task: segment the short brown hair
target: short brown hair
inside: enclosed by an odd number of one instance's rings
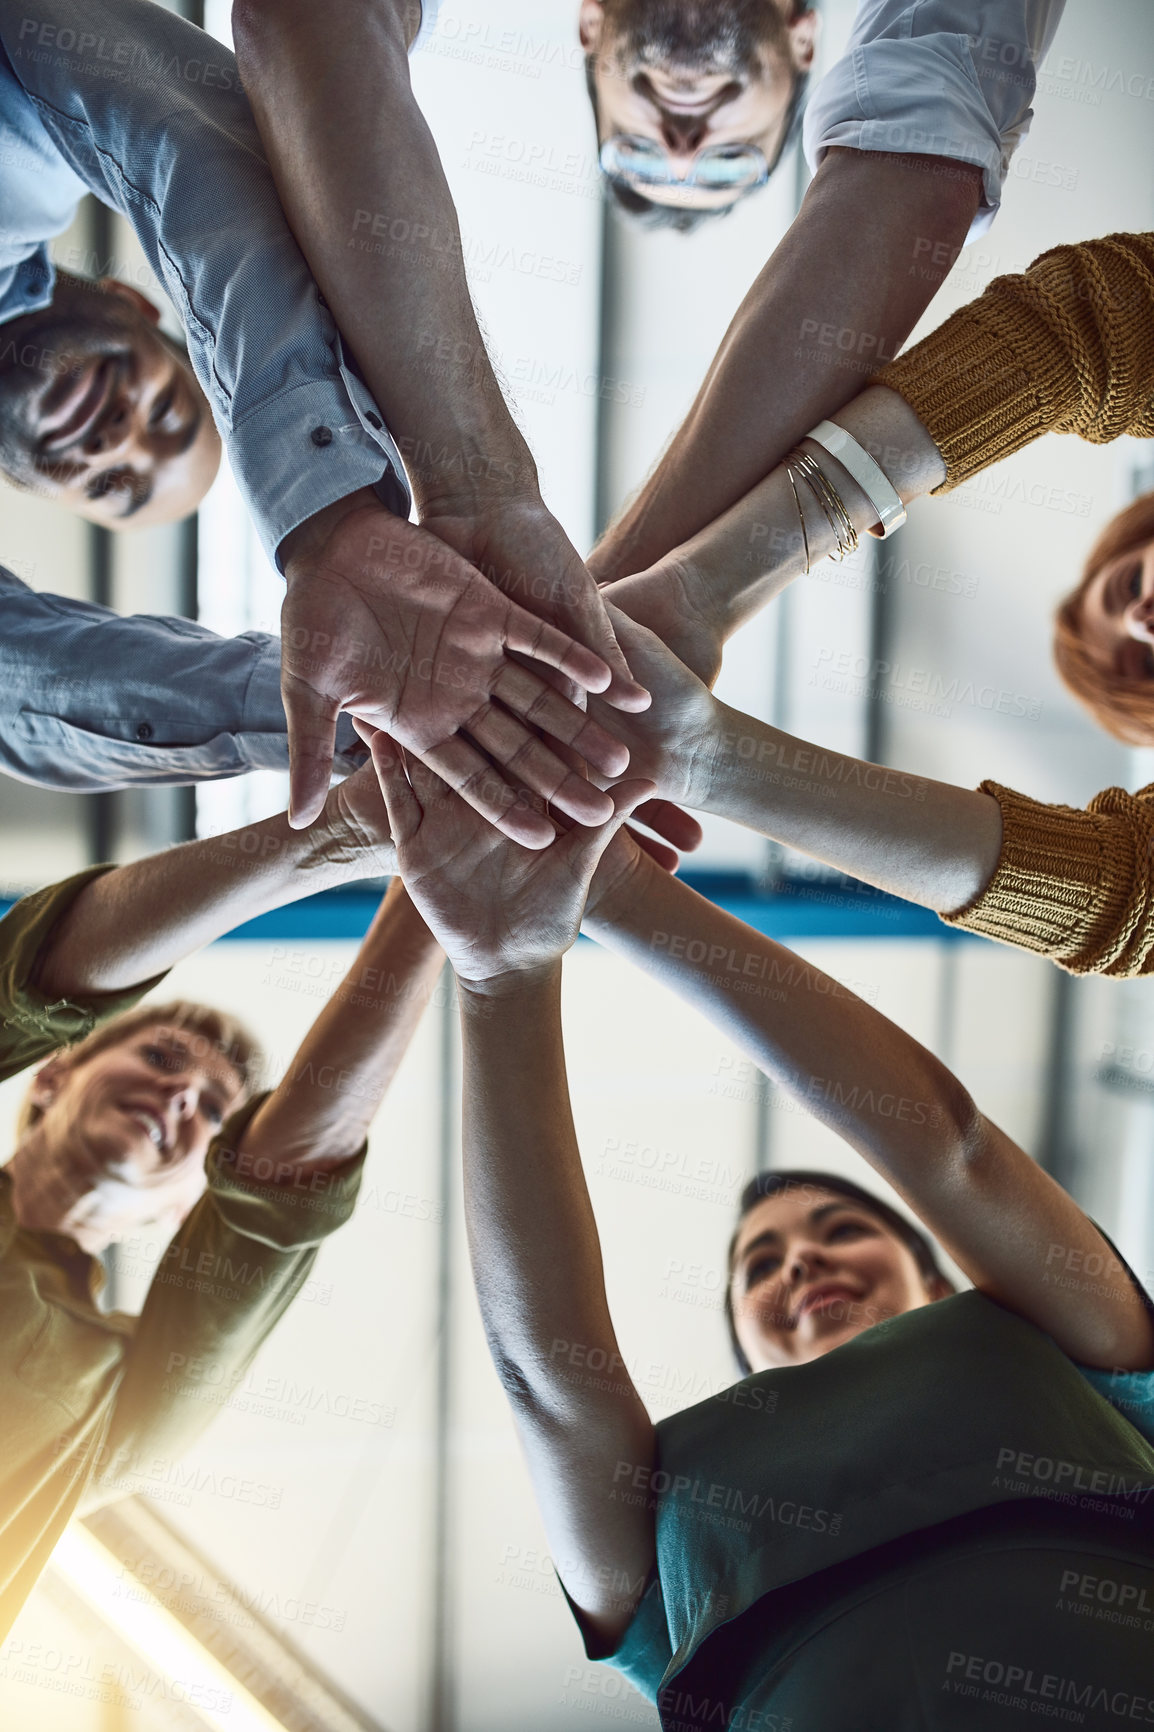
[[[1063,682],[1104,729],[1116,738],[1132,745],[1154,745],[1154,681],[1130,678],[1104,667],[1087,652],[1083,636],[1083,602],[1087,590],[1104,566],[1154,541],[1154,493],[1143,494],[1108,523],[1091,550],[1077,588],[1060,604],[1054,619],[1053,656]]]
[[[264,1053],[254,1036],[238,1019],[226,1012],[182,999],[159,1005],[144,1004],[101,1025],[85,1038],[65,1050],[72,1064],[81,1065],[108,1048],[130,1041],[137,1032],[149,1027],[166,1027],[192,1034],[237,1070],[242,1082],[242,1101],[248,1098],[255,1088],[264,1064]],[[21,1107],[16,1128],[17,1143],[39,1122],[43,1110],[33,1102],[31,1088]]]

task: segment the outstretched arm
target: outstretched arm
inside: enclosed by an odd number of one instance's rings
[[[270,1171],[274,1182],[287,1182],[301,1171],[329,1171],[355,1155],[406,1051],[435,986],[443,962],[442,951],[408,897],[399,878],[394,878],[349,970],[303,1040],[282,1081],[247,1126],[242,1141],[243,1158],[258,1172]]]
[[[620,641],[656,696],[652,713],[622,719],[635,773],[651,776],[666,799],[731,819],[887,891],[946,914],[966,906],[987,886],[998,864],[1002,830],[1000,803],[993,796],[906,774],[813,745],[723,704],[651,633],[614,610]]]
[[[902,356],[886,365],[866,389],[829,416],[867,449],[904,501],[952,488],[1050,431],[1071,433],[1096,443],[1154,432],[1154,351],[1147,340],[1154,303],[1154,234],[1120,234],[1043,253],[1024,273],[1002,277]],[[805,543],[814,564],[835,548],[834,534],[803,484],[797,491],[806,522],[806,539],[786,470],[779,465],[715,521],[655,564],[613,587],[616,603],[660,634],[711,684],[727,637],[806,568]],[[802,441],[841,495],[859,534],[877,527],[877,512],[849,474],[821,446]]]
[[[1140,1369],[1154,1363],[1154,1325],[1129,1281],[1068,1287],[1049,1278],[1056,1246],[1067,1268],[1069,1251],[1107,1260],[1090,1267],[1109,1267],[1111,1250],[1071,1197],[979,1110],[958,1079],[906,1032],[839,984],[658,870],[622,839],[596,883],[585,925],[592,935],[686,997],[748,1052],[775,1084],[850,1144],[896,1188],[980,1290],[1047,1331],[1072,1358],[1092,1366]]]
[[[831,148],[806,193],[800,212],[736,314],[693,407],[652,476],[598,545],[589,564],[602,584],[646,569],[710,524],[760,481],[811,428],[850,401],[881,360],[895,355],[925,310],[963,243],[979,204],[981,171],[948,159]]]
[[[614,671],[609,700],[631,706],[642,700],[624,665],[590,575],[540,497],[536,466],[504,400],[474,314],[466,276],[458,221],[435,143],[412,93],[406,52],[420,9],[404,0],[346,0],[236,0],[233,10],[238,62],[289,222],[386,418],[404,458],[423,526],[438,535],[535,614],[557,625],[604,659]]]
[[[307,833],[292,830],[284,814],[216,837],[202,839],[109,871],[89,882],[53,930],[50,943],[40,954],[33,984],[45,997],[65,999],[129,991],[246,921],[321,890],[394,871],[395,859],[384,806],[370,765],[329,792],[323,822]]]
[[[569,831],[542,854],[528,854],[500,838],[417,763],[410,764],[411,786],[394,751],[377,739],[374,748],[408,890],[451,957],[460,989],[464,1060],[464,1145],[466,1214],[478,1297],[494,1362],[511,1404],[562,1582],[606,1652],[618,1643],[641,1596],[655,1554],[652,1511],[614,1498],[622,1474],[652,1462],[653,1428],[623,1361],[608,1308],[599,1242],[577,1148],[569,1101],[560,1018],[561,955],[575,939],[594,864],[630,808],[650,790],[647,783],[615,789],[615,818],[595,831]]]

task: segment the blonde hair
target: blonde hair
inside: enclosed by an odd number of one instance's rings
[[[183,999],[160,1005],[146,1004],[108,1021],[73,1046],[60,1050],[67,1056],[70,1066],[82,1065],[105,1050],[129,1041],[141,1030],[153,1027],[176,1028],[195,1037],[194,1047],[207,1045],[237,1071],[243,1084],[240,1104],[252,1094],[265,1062],[263,1052],[255,1037],[239,1020],[228,1013]],[[40,1121],[44,1110],[35,1103],[31,1086],[21,1106],[16,1128],[17,1144]]]
[[[1060,605],[1055,616],[1053,646],[1054,661],[1062,681],[1104,729],[1118,739],[1133,745],[1154,745],[1154,680],[1130,678],[1103,666],[1088,653],[1084,640],[1083,602],[1088,588],[1106,565],[1154,541],[1154,493],[1144,494],[1110,520],[1091,550],[1077,588]]]

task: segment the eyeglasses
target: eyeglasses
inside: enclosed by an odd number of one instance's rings
[[[625,178],[645,187],[695,186],[712,191],[751,191],[767,182],[770,171],[766,156],[753,144],[722,144],[707,146],[697,152],[686,175],[676,174],[667,152],[654,140],[632,135],[617,135],[607,139],[601,148],[599,160],[602,171],[612,178]]]

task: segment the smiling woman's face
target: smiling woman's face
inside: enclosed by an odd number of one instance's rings
[[[927,1304],[946,1293],[927,1288],[912,1252],[875,1214],[844,1196],[807,1185],[777,1192],[754,1205],[742,1221],[734,1248],[731,1294],[736,1335],[753,1372],[814,1360],[876,1323]]]
[[[1154,540],[1107,561],[1095,574],[1086,587],[1080,603],[1081,635],[1087,652],[1106,671],[1131,680],[1154,680]]]

